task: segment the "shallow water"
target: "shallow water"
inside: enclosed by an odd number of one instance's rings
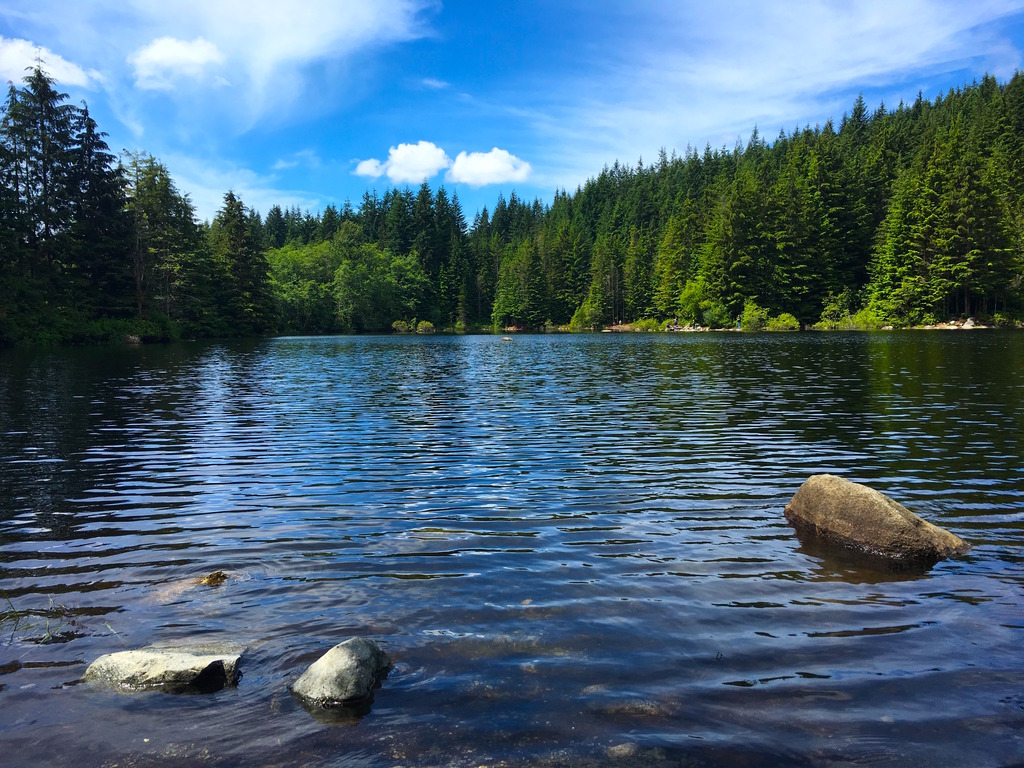
[[[1024,761],[1024,334],[974,332],[872,334],[583,336],[325,338],[0,354],[0,598],[0,754],[27,766],[614,764],[1000,766]],[[972,543],[971,553],[922,573],[873,571],[801,545],[781,512],[804,478],[829,471],[871,484]],[[212,695],[116,694],[78,683],[87,664],[102,653],[196,637],[247,643],[239,686]],[[353,634],[375,638],[396,662],[365,717],[313,718],[286,688],[324,650]],[[220,587],[195,586],[194,579],[220,568],[232,576]]]

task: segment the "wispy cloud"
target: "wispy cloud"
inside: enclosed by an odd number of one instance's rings
[[[441,90],[449,88],[451,84],[445,81],[433,78],[425,78],[420,81],[422,85],[429,89],[436,90]]]
[[[92,88],[102,80],[100,73],[94,69],[86,70],[45,47],[38,46],[27,40],[16,38],[8,38],[0,37],[0,78],[19,84],[26,74],[27,69],[35,66],[37,60],[42,61],[46,71],[60,83],[64,85]]]
[[[357,56],[393,43],[417,39],[429,33],[424,16],[436,7],[436,0],[305,0],[300,3],[282,3],[276,0],[178,0],[161,4],[140,0],[51,0],[43,5],[29,0],[10,0],[9,15],[17,15],[20,26],[36,29],[49,40],[58,40],[61,53],[103,71],[112,84],[132,82],[143,90],[171,92],[184,81],[223,85],[230,81],[232,88],[198,97],[193,94],[176,102],[184,119],[191,119],[211,106],[222,129],[225,115],[233,116],[239,128],[249,128],[258,118],[290,112],[288,107],[304,98],[310,73],[325,62],[343,66]]]
[[[954,0],[909,0],[897,3],[857,0],[840,4],[823,0],[756,4],[729,0],[718,4],[676,3],[611,10],[602,22],[617,31],[616,44],[584,63],[582,73],[566,79],[567,86],[540,99],[524,99],[522,105],[532,110],[531,122],[538,135],[546,137],[544,178],[590,175],[615,157],[628,162],[653,155],[660,147],[683,149],[688,143],[730,146],[757,125],[765,134],[842,115],[858,91],[870,88],[883,95],[927,86],[927,76],[964,69],[987,71],[1008,78],[1021,63],[1019,51],[1000,34],[999,21],[1024,9],[1023,0],[993,0],[965,3]]]
[[[279,158],[272,166],[272,170],[288,170],[300,167],[315,169],[322,167],[322,161],[318,153],[312,149],[305,149],[293,153],[286,157]]]
[[[199,218],[211,220],[222,207],[226,190],[231,190],[249,207],[265,215],[272,205],[278,204],[287,207],[297,207],[303,210],[318,210],[323,203],[319,196],[305,191],[282,188],[280,180],[273,175],[261,174],[244,165],[222,160],[210,161],[181,153],[170,153],[159,159],[166,164],[179,189],[188,195],[196,208]]]
[[[212,80],[214,68],[225,62],[225,56],[214,44],[203,38],[187,41],[165,36],[155,40],[131,54],[127,59],[134,69],[136,85],[144,89],[171,90],[182,80]]]

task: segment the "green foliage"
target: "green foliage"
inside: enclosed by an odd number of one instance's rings
[[[764,327],[765,331],[800,331],[800,324],[796,317],[788,313],[782,313],[769,319]]]
[[[681,321],[687,324],[694,324],[704,320],[704,312],[713,304],[705,299],[706,289],[706,282],[701,278],[696,278],[687,281],[678,299],[678,316]]]
[[[337,330],[335,320],[335,298],[330,286],[341,263],[342,257],[341,249],[333,246],[332,242],[322,242],[304,246],[290,244],[267,252],[271,290],[276,300],[279,329],[287,333],[312,334],[330,333]]]
[[[769,314],[768,310],[759,306],[753,299],[746,301],[743,311],[740,317],[740,327],[742,331],[756,332],[765,329],[769,320]]]
[[[201,233],[195,221],[194,208],[186,196],[179,193],[166,167],[150,155],[138,152],[125,154],[123,166],[126,178],[125,212],[131,223],[132,237],[131,261],[134,286],[134,306],[137,317],[146,318],[153,312],[180,319],[195,318],[207,311],[213,288],[200,262],[205,254],[201,246]]]
[[[846,289],[837,294],[829,292],[824,301],[820,318],[814,327],[823,330],[835,330],[841,328],[842,323],[853,313],[854,299],[852,290]]]
[[[339,245],[336,239],[336,246],[340,248],[340,264],[333,277],[333,291],[337,329],[348,332],[383,331],[392,327],[394,318],[413,317],[428,288],[428,280],[415,254],[395,255],[372,244],[352,245]]]
[[[657,320],[648,318],[644,319],[638,320],[630,324],[630,330],[634,332],[654,332],[663,330],[663,324]]]
[[[435,327],[430,321],[422,320],[416,324],[416,333],[421,334],[431,334],[435,333]]]
[[[249,221],[248,210],[240,198],[230,191],[224,195],[224,205],[215,218],[208,237],[211,254],[219,270],[226,278],[221,284],[221,299],[234,332],[244,335],[259,335],[272,329],[274,322],[268,263],[260,244],[255,241]]]
[[[600,307],[595,307],[588,297],[580,306],[573,315],[569,323],[570,330],[575,332],[600,329],[603,325],[605,315]]]
[[[706,301],[701,303],[701,319],[704,326],[714,329],[730,328],[735,324],[732,315],[728,309],[723,303],[715,301]]]
[[[853,313],[848,313],[836,318],[814,324],[812,329],[819,330],[877,330],[887,325],[900,325],[897,323],[893,323],[880,317],[873,308],[869,306]]]

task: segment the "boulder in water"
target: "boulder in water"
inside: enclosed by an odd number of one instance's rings
[[[106,685],[125,692],[144,690],[158,690],[173,693],[206,693],[218,691],[237,682],[238,674],[237,665],[243,649],[237,646],[203,647],[188,648],[153,647],[107,654],[99,657],[87,668],[84,680]]]
[[[311,665],[293,685],[292,690],[305,704],[317,707],[331,707],[367,700],[391,667],[392,663],[388,655],[373,642],[364,638],[350,638],[332,648]]]
[[[872,488],[829,474],[811,476],[798,490],[785,509],[785,516],[798,533],[829,544],[860,552],[896,565],[931,565],[943,558],[963,554],[969,546],[957,536],[920,518],[900,504]]]

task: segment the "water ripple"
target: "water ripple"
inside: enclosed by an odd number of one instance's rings
[[[1020,655],[1024,593],[1024,339],[1015,333],[518,337],[512,346],[490,337],[321,338],[3,355],[0,361],[0,580],[3,641],[0,660],[0,745],[34,765],[146,764],[174,755],[186,763],[271,761],[276,764],[457,765],[604,761],[615,745],[635,744],[637,759],[746,764],[1005,765],[1024,755]],[[884,573],[805,549],[793,536],[781,510],[804,478],[831,471],[874,485],[971,542],[971,553],[925,572]],[[84,665],[101,653],[200,634],[248,642],[241,686],[211,698],[107,697],[75,684]],[[319,653],[350,634],[373,636],[397,662],[360,728],[332,728],[313,719],[286,694],[287,683]],[[232,575],[220,588],[201,587],[196,577],[220,568]]]

